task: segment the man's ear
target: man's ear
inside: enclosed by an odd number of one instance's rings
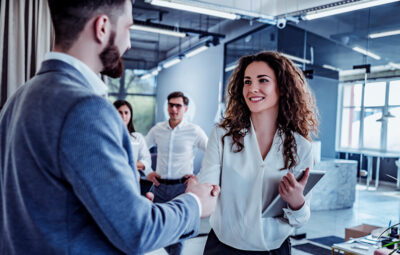
[[[183,111],[186,113],[188,109],[188,106],[186,104],[184,107],[185,110]]]
[[[108,16],[106,15],[101,15],[97,17],[94,22],[95,27],[95,40],[101,44],[108,41],[110,26],[110,20]]]

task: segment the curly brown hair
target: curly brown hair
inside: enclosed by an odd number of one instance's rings
[[[227,131],[222,138],[223,143],[226,136],[232,136],[232,141],[231,148],[233,152],[241,152],[244,148],[243,139],[250,127],[250,117],[251,113],[246,103],[243,95],[244,75],[247,66],[254,62],[265,62],[274,72],[276,77],[279,94],[279,107],[277,121],[277,130],[280,137],[284,139],[283,143],[284,169],[293,169],[297,164],[297,145],[294,136],[294,131],[311,141],[311,132],[316,136],[318,129],[318,121],[317,117],[318,111],[315,104],[315,100],[312,94],[301,70],[298,69],[290,59],[277,52],[269,51],[265,51],[254,55],[245,56],[241,57],[236,68],[230,78],[227,90],[227,99],[228,101],[225,116],[219,126],[223,128]]]

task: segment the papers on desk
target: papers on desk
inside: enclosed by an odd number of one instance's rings
[[[352,246],[352,248],[364,250],[369,250],[369,247],[367,246],[362,245],[358,244],[356,244]]]

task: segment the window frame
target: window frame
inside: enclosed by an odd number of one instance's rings
[[[358,80],[347,82],[339,83],[339,88],[338,109],[336,131],[336,151],[370,151],[379,152],[396,153],[400,152],[395,150],[388,150],[387,146],[388,128],[388,119],[383,117],[381,124],[380,144],[379,149],[369,148],[364,146],[364,115],[366,109],[381,109],[383,116],[388,113],[390,108],[400,107],[400,105],[389,105],[390,82],[395,81],[400,81],[400,77],[394,77],[388,79],[386,78],[362,80]],[[343,116],[343,109],[351,109],[351,108],[355,109],[360,108],[360,122],[358,142],[358,148],[346,147],[341,146]],[[385,82],[385,102],[383,106],[366,106],[364,101],[365,97],[365,89],[366,83],[374,83],[376,82]],[[348,86],[355,85],[356,84],[361,84],[361,106],[344,106],[344,95],[345,87]]]
[[[158,75],[154,75],[154,79],[155,89],[153,93],[137,93],[127,92],[128,88],[125,80],[125,76],[127,71],[132,71],[133,73],[136,69],[125,69],[122,76],[120,77],[119,78],[119,91],[117,92],[108,92],[107,95],[107,100],[110,96],[115,97],[121,99],[125,99],[129,96],[134,96],[151,97],[155,99],[155,104],[154,106],[155,108],[154,111],[156,115],[157,109],[157,84]],[[108,80],[104,80],[105,83],[108,88],[109,85],[109,80],[113,78],[107,77],[105,78]],[[151,125],[154,126],[156,121],[156,116],[152,116],[154,117],[152,122]],[[149,131],[148,129],[146,133]],[[142,134],[145,135],[145,133]]]

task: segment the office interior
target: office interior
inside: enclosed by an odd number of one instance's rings
[[[357,0],[347,1],[317,0],[253,0],[247,1],[225,0],[168,0],[135,0],[133,7],[133,16],[135,23],[131,30],[131,49],[123,55],[125,70],[124,75],[118,79],[103,77],[108,87],[108,98],[110,102],[120,99],[128,100],[134,108],[134,121],[136,130],[144,135],[157,123],[168,119],[166,98],[172,91],[182,91],[189,97],[190,103],[185,118],[198,125],[208,134],[223,116],[225,107],[225,91],[230,76],[241,56],[267,50],[279,51],[292,60],[305,75],[317,102],[320,124],[318,136],[313,138],[314,168],[327,171],[325,178],[315,188],[311,202],[311,220],[293,234],[304,238],[293,241],[302,243],[306,240],[331,236],[345,238],[345,229],[364,224],[386,227],[389,222],[400,223],[400,15],[400,1]],[[20,85],[35,74],[46,52],[50,51],[54,39],[46,1],[5,0],[0,2],[0,38],[1,108]],[[184,254],[201,254],[209,228],[206,218],[201,225],[200,236],[186,242]],[[174,3],[190,8],[195,7],[206,9],[205,14],[179,9]],[[194,164],[195,172],[200,170],[203,153],[198,151]],[[320,254],[299,250],[293,248],[293,254]],[[229,15],[222,17],[214,16],[213,10]],[[162,249],[150,254],[166,254]]]

